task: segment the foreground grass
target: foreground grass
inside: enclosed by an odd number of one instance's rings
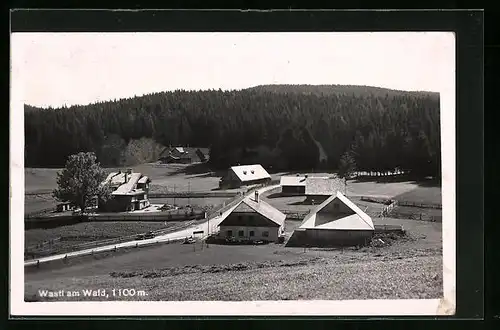
[[[153,301],[170,300],[180,301],[193,300],[230,300],[234,301],[255,300],[329,300],[352,299],[415,299],[438,298],[442,296],[442,258],[437,255],[424,255],[407,258],[386,256],[382,255],[378,258],[362,259],[347,255],[330,258],[312,257],[286,262],[277,261],[264,263],[242,263],[226,266],[190,267],[190,271],[173,268],[108,275],[34,281],[27,283],[25,287],[25,299],[29,301],[80,300],[149,300]],[[39,296],[39,290],[59,290],[80,292],[85,289],[105,289],[109,297],[83,297],[43,298]],[[144,291],[145,295],[113,297],[111,293],[113,289],[133,289],[137,292]]]

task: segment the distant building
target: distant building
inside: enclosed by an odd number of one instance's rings
[[[263,183],[271,181],[271,177],[267,171],[260,165],[243,165],[241,166],[234,166],[229,169],[226,175],[221,178],[219,182],[219,186],[221,189],[236,188],[243,186]]]
[[[231,237],[237,240],[246,241],[260,241],[277,242],[284,237],[284,227],[286,215],[267,203],[259,199],[259,194],[255,191],[255,197],[247,197],[240,202],[234,209],[219,225],[220,230],[218,236],[223,238],[226,237]]]
[[[56,208],[57,212],[64,212],[73,210],[74,208],[71,204],[71,202],[65,202],[57,204]]]
[[[159,160],[164,163],[175,163],[188,164],[197,161],[204,162],[208,160],[208,148],[200,148],[178,147],[170,147],[164,149],[160,155]]]
[[[285,196],[301,196],[305,195],[306,180],[307,176],[283,176],[280,178],[281,194]]]
[[[362,245],[369,242],[374,232],[374,226],[371,218],[357,206],[345,196],[341,192],[337,192],[315,208],[305,217],[302,223],[294,232],[288,243],[289,246],[307,246],[312,247],[345,246]]]
[[[340,191],[340,192],[344,193],[346,188],[345,184],[343,180],[339,178],[317,177],[308,177],[305,181],[305,187],[306,203],[316,205],[320,204],[324,201],[329,197],[335,194]]]
[[[110,173],[103,183],[104,184],[109,183],[113,190],[111,194],[111,199],[105,203],[100,203],[99,205],[101,209],[110,212],[123,212],[144,209],[150,205],[148,198],[150,179],[146,176],[140,173],[134,173],[130,168],[129,170]]]

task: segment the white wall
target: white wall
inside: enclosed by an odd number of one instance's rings
[[[230,230],[232,231],[232,236],[236,238],[240,238],[254,240],[259,240],[278,241],[279,234],[282,230],[284,226],[278,227],[257,227],[235,226],[220,226],[219,237],[227,237],[227,231]],[[262,235],[265,231],[269,232],[268,238]],[[239,231],[243,231],[244,236],[242,237],[239,236]],[[254,231],[254,236],[250,237],[250,231]]]

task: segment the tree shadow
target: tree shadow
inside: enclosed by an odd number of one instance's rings
[[[306,198],[304,200],[295,202],[288,203],[288,205],[315,205],[317,204],[314,204],[309,200]]]
[[[203,162],[205,163],[200,163],[190,164],[186,166],[177,169],[173,171],[166,174],[166,176],[173,176],[181,174],[187,175],[191,175],[197,177],[219,177],[223,175],[223,171],[213,171],[207,162]]]
[[[278,193],[274,193],[270,194],[267,196],[266,197],[266,198],[271,199],[279,198],[284,197],[279,191]]]

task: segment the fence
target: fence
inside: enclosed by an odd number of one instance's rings
[[[56,207],[49,207],[51,208],[47,208],[40,210],[36,211],[25,214],[25,218],[33,218],[47,213],[51,213],[56,211],[57,210]]]
[[[185,210],[183,211],[179,210],[177,211],[157,212],[154,214],[143,214],[145,213],[135,214],[131,213],[125,214],[103,214],[87,215],[87,221],[176,221],[183,220],[202,219],[206,218],[206,211],[198,211],[193,210],[189,211]]]
[[[398,205],[403,206],[415,207],[422,208],[441,209],[442,209],[442,204],[421,203],[420,203],[405,201],[398,201]]]
[[[60,237],[49,240],[45,241],[44,241],[40,243],[36,244],[26,247],[26,251],[28,251],[46,247],[46,246],[50,246],[56,243],[57,242],[61,241],[61,237]]]
[[[301,212],[295,211],[289,211],[283,210],[282,213],[286,215],[286,219],[291,220],[303,220],[308,213],[309,215],[309,212],[304,212],[306,211]]]
[[[100,247],[108,245],[118,244],[135,240],[138,234],[123,236],[121,237],[83,243],[71,246],[60,250],[56,253],[68,253],[81,250]],[[38,248],[49,247],[57,241],[61,241],[61,237],[53,240],[49,241],[51,243],[41,246],[39,245],[28,247],[25,252],[25,255],[30,255],[32,259],[41,257],[48,256],[55,252],[52,250],[38,250],[32,251],[35,249],[32,247]],[[153,231],[152,232],[155,236],[167,234],[174,231],[186,229],[197,221],[193,220],[183,224]]]
[[[383,210],[381,212],[381,217],[383,217],[387,216],[391,213],[394,208],[398,203],[397,201],[393,201],[391,204],[383,208]]]
[[[238,196],[240,192],[179,192],[175,193],[150,193],[148,198],[206,198],[213,197],[218,198],[229,197],[227,198]]]
[[[377,225],[374,225],[375,232],[381,232],[396,231],[400,232],[404,231],[404,229],[402,225],[386,225],[388,224],[379,225],[375,224]]]
[[[402,211],[395,209],[397,210],[393,210],[390,214],[391,217],[396,218],[424,221],[437,222],[442,222],[442,215],[431,215],[426,213],[420,212],[408,212]]]
[[[143,242],[129,245],[120,247],[114,246],[107,249],[84,251],[75,255],[65,255],[65,257],[51,260],[41,263],[40,260],[35,260],[25,261],[25,267],[35,267],[39,268],[41,264],[43,264],[60,261],[66,263],[69,258],[74,259],[87,256],[94,255],[98,255],[104,253],[111,252],[115,252],[122,249],[139,248],[152,246],[162,244],[166,244],[179,243],[184,241],[187,237],[171,239],[162,240],[158,240],[147,242]]]

